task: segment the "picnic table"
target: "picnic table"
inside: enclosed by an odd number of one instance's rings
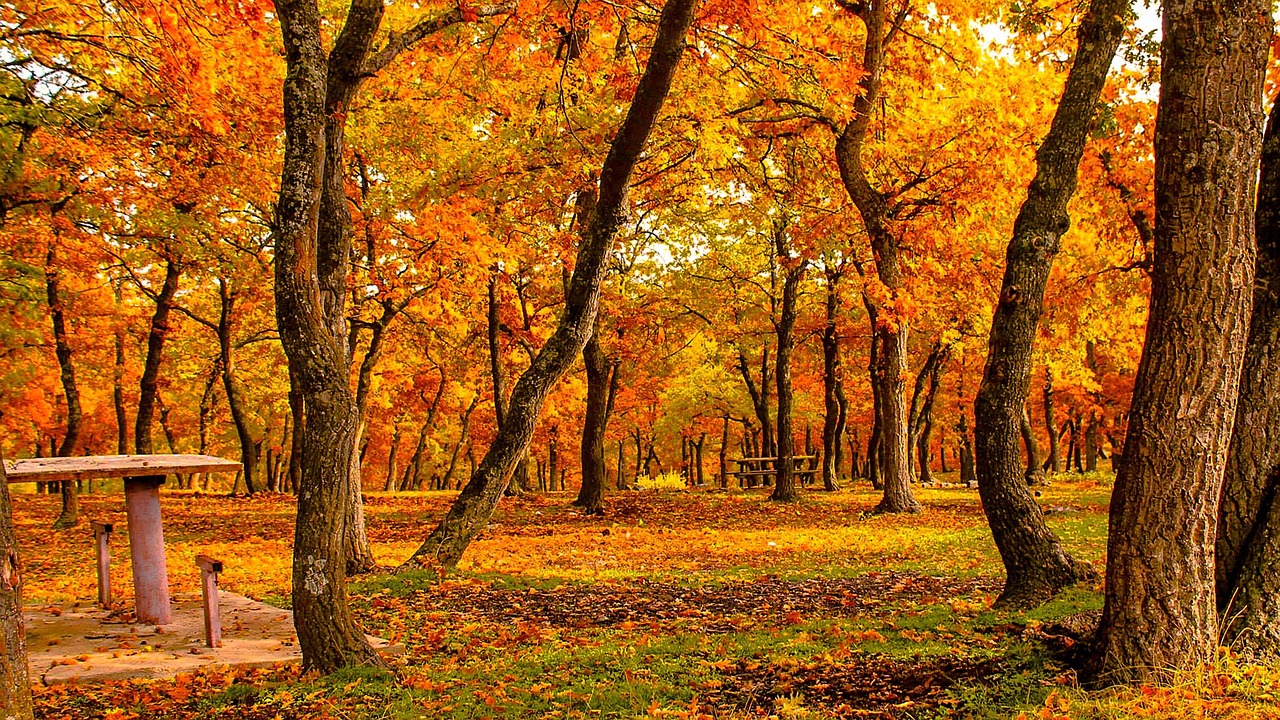
[[[729,475],[737,478],[740,487],[755,487],[757,479],[776,476],[778,457],[748,457],[736,459],[729,459],[729,461],[738,465],[738,470],[730,471]],[[793,474],[805,485],[812,483],[818,470],[818,455],[792,455]]]
[[[207,455],[171,454],[167,455],[116,455],[25,459],[3,463],[3,477],[8,483],[48,482],[123,477],[137,616],[140,621],[160,625],[171,622],[170,602],[159,495],[159,489],[168,475],[201,472],[234,472],[241,468],[241,463]]]

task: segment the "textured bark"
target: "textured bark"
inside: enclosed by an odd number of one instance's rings
[[[1280,531],[1280,504],[1275,500],[1280,490],[1280,103],[1272,106],[1263,145],[1256,215],[1257,256],[1252,315],[1242,372],[1235,423],[1225,470],[1216,547],[1216,585],[1219,611],[1224,615],[1223,641],[1246,653],[1263,658],[1280,656]]]
[[[152,426],[154,418],[158,380],[163,358],[163,348],[169,333],[169,318],[173,305],[173,299],[178,289],[181,270],[174,260],[167,258],[165,276],[161,289],[155,298],[156,307],[151,320],[148,337],[147,352],[141,379],[134,435],[135,451],[139,454],[153,454]]]
[[[0,460],[0,708],[4,713],[5,720],[30,720],[33,716],[33,709],[22,607],[22,571],[12,518],[12,510],[7,480]]]
[[[822,475],[824,490],[833,491],[839,489],[839,477],[843,456],[841,439],[843,432],[843,410],[839,396],[842,371],[839,350],[839,336],[837,323],[839,306],[838,287],[842,272],[829,264],[825,269],[826,291],[825,304],[826,314],[822,338],[823,350],[824,419],[823,424]]]
[[[972,443],[969,432],[967,414],[962,413],[956,429],[960,438],[959,453],[960,479],[963,484],[970,485],[977,482],[976,467]]]
[[[880,100],[889,41],[905,18],[905,8],[892,18],[887,14],[888,0],[872,0],[864,3],[841,4],[863,20],[866,30],[861,61],[860,93],[854,99],[853,118],[836,139],[835,154],[843,186],[858,211],[870,242],[879,279],[895,300],[904,289],[905,279],[899,256],[899,239],[892,226],[890,199],[886,193],[872,186],[863,163],[862,151]],[[877,388],[880,427],[878,452],[882,471],[883,498],[876,508],[877,513],[919,512],[920,507],[912,494],[907,412],[903,378],[907,370],[908,319],[904,317],[890,317],[888,309],[879,307],[864,293],[869,311],[874,310],[873,333],[879,344],[878,363],[872,372],[872,382]]]
[[[671,80],[685,46],[685,34],[690,25],[696,0],[670,0],[664,5],[652,51],[625,120],[613,140],[600,175],[598,203],[584,231],[559,324],[513,389],[506,422],[444,519],[406,564],[435,564],[450,568],[456,565],[466,547],[488,521],[504,491],[518,460],[526,453],[538,415],[551,388],[568,369],[589,338],[595,322],[600,286],[617,232],[625,220],[627,185],[669,90]]]
[[[608,361],[601,350],[595,332],[585,346],[582,353],[587,376],[587,395],[581,447],[582,482],[574,505],[583,509],[585,514],[599,514],[603,512],[604,489],[607,483],[604,454],[605,450],[605,435],[609,418],[618,387],[618,363]]]
[[[301,446],[292,586],[294,616],[305,668],[329,673],[348,664],[383,664],[353,620],[347,601],[344,540],[345,511],[350,491],[350,473],[355,450],[358,413],[348,380],[349,372],[345,335],[340,325],[345,288],[345,266],[350,248],[328,246],[343,240],[342,233],[321,233],[319,229],[326,170],[326,91],[331,59],[357,72],[382,16],[381,0],[356,0],[330,57],[323,49],[321,17],[314,0],[279,0],[275,5],[281,24],[287,67],[283,93],[285,124],[285,148],[276,218],[275,290],[277,323],[295,385],[305,405],[306,423],[298,428]]]
[[[1235,412],[1253,288],[1255,252],[1253,201],[1262,135],[1261,97],[1271,28],[1270,4],[1259,0],[1179,0],[1164,3],[1160,99],[1155,131],[1155,240],[1147,337],[1135,381],[1124,459],[1111,499],[1105,605],[1099,633],[1100,679],[1105,682],[1145,682],[1213,659],[1218,641],[1213,569],[1218,503]]]
[[[69,457],[74,454],[79,438],[82,415],[80,395],[76,379],[72,352],[68,340],[63,302],[61,296],[54,247],[50,246],[46,259],[46,297],[51,316],[55,343],[55,354],[59,364],[61,381],[67,405],[67,431],[55,454],[59,457]],[[74,481],[63,481],[59,483],[62,503],[60,513],[54,524],[55,528],[73,527],[79,521],[78,490]]]
[[[1005,274],[990,333],[986,366],[975,404],[976,472],[983,506],[1006,570],[1006,584],[998,603],[1013,606],[1031,606],[1047,600],[1064,587],[1095,575],[1091,567],[1072,558],[1044,522],[1043,512],[1028,489],[1019,449],[1021,424],[1030,383],[1031,362],[1036,330],[1043,311],[1044,291],[1061,237],[1071,225],[1067,207],[1076,189],[1079,160],[1088,137],[1090,122],[1130,14],[1129,0],[1092,0],[1078,30],[1077,52],[1050,129],[1036,155],[1037,171],[1018,215],[1007,251]]]
[[[795,344],[794,331],[798,313],[797,307],[800,287],[806,273],[807,261],[790,257],[786,226],[782,225],[774,230],[777,259],[784,272],[783,292],[779,318],[776,325],[776,333],[778,343],[775,374],[777,386],[777,430],[775,474],[775,484],[770,500],[791,502],[797,499],[793,457],[795,453],[792,423],[792,410],[794,403],[791,375],[791,357]]]
[[[918,460],[920,482],[934,483],[931,466],[931,439],[933,427],[933,411],[940,384],[940,379],[950,353],[950,347],[935,345],[936,352],[930,354],[934,362],[929,374],[929,381],[921,407],[915,441],[916,453]],[[946,471],[944,459],[943,470]]]

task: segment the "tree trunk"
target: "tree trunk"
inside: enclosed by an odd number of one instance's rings
[[[854,99],[853,118],[836,139],[835,156],[843,186],[858,211],[870,242],[879,280],[889,292],[891,301],[898,298],[905,284],[899,253],[898,235],[891,226],[890,197],[871,185],[863,164],[862,150],[880,101],[888,41],[905,17],[905,13],[889,19],[886,0],[845,5],[863,21],[866,29],[862,57],[862,74],[858,83],[861,91]],[[883,498],[876,508],[876,513],[915,513],[921,508],[912,494],[909,462],[910,454],[903,377],[906,371],[909,318],[894,314],[890,305],[881,307],[864,292],[864,300],[872,317],[873,333],[879,342],[879,362],[873,371],[872,382],[878,386],[880,427],[879,452],[882,459]]]
[[[1032,424],[1027,409],[1024,403],[1019,424],[1019,429],[1021,437],[1027,456],[1024,474],[1025,482],[1029,485],[1043,484],[1045,479],[1044,471],[1041,465],[1040,455]]]
[[[470,419],[479,402],[479,395],[476,395],[462,416],[459,439],[452,452],[446,473],[441,482],[444,488],[452,487],[453,478],[455,474],[460,452],[463,446],[468,444]]]
[[[1059,473],[1062,469],[1059,454],[1059,435],[1054,416],[1054,400],[1053,377],[1051,369],[1046,364],[1045,371],[1045,383],[1043,393],[1043,398],[1045,418],[1045,425],[1049,440],[1049,455],[1044,468],[1053,473]]]
[[[1256,218],[1258,250],[1251,322],[1243,366],[1235,423],[1225,471],[1216,548],[1216,581],[1218,608],[1224,619],[1223,643],[1259,660],[1271,659],[1280,654],[1280,560],[1280,456],[1280,103],[1272,106],[1264,140]]]
[[[0,459],[0,708],[4,711],[6,720],[30,720],[33,716],[33,710],[22,602],[22,570],[12,518],[12,507],[3,463]]]
[[[594,327],[601,281],[606,269],[615,235],[625,220],[625,196],[628,182],[667,94],[676,65],[682,55],[696,0],[668,0],[663,8],[652,51],[625,120],[615,136],[600,175],[598,202],[583,234],[559,325],[513,389],[507,420],[467,484],[444,519],[406,564],[435,564],[452,569],[469,543],[489,520],[520,457],[526,452],[545,398],[584,347]]]
[[[874,329],[874,321],[872,321],[872,332],[870,336],[868,371],[872,396],[872,406],[873,422],[867,445],[867,470],[866,475],[874,490],[882,490],[883,486],[881,470],[882,428],[881,411],[882,401],[880,387],[876,381],[875,374],[879,361],[879,341]]]
[[[397,479],[398,473],[397,454],[402,438],[402,426],[397,422],[393,427],[393,432],[391,444],[388,457],[387,469],[384,487],[385,492],[393,493],[397,491]]]
[[[774,429],[769,410],[769,383],[770,379],[769,356],[769,349],[767,344],[761,349],[761,379],[758,387],[755,382],[750,364],[745,354],[739,349],[738,356],[738,368],[747,388],[755,415],[761,426],[763,438],[763,445],[759,450],[760,456],[774,456],[773,437]]]
[[[225,279],[219,279],[221,306],[217,328],[220,352],[219,360],[226,397],[239,442],[245,489],[250,496],[260,491],[256,470],[260,440],[254,437],[246,407],[243,389],[236,376],[232,351],[231,316],[234,309],[235,297]],[[137,437],[141,440],[143,436],[140,432]]]
[[[837,326],[838,298],[838,283],[842,275],[837,269],[828,265],[825,269],[826,291],[826,323],[822,334],[823,358],[824,416],[823,421],[822,475],[824,490],[834,491],[839,489],[839,475],[842,457],[841,431],[842,409],[838,394],[838,389],[841,377],[841,367],[839,353],[839,335]]]
[[[180,277],[180,268],[174,260],[166,258],[166,270],[162,288],[155,298],[156,306],[151,322],[148,338],[147,353],[141,378],[134,436],[135,450],[138,454],[153,454],[152,429],[159,375],[163,358],[163,347],[169,332],[169,318]]]
[[[778,345],[775,374],[777,385],[777,452],[775,484],[770,500],[788,502],[798,499],[796,490],[794,460],[795,451],[792,424],[792,410],[794,402],[791,374],[791,357],[794,347],[794,329],[798,312],[797,308],[800,286],[804,279],[807,266],[807,260],[791,257],[785,222],[774,228],[775,250],[778,262],[784,270],[784,279],[780,316],[776,326]]]
[[[604,444],[607,421],[607,408],[610,382],[609,364],[600,348],[597,333],[593,332],[591,339],[585,345],[582,354],[587,377],[587,394],[580,453],[582,472],[582,481],[578,496],[573,504],[583,510],[586,515],[602,514],[605,483]]]
[[[114,332],[114,347],[115,353],[112,396],[117,432],[116,454],[123,455],[128,454],[129,438],[124,393],[125,357],[125,328],[121,323]],[[118,317],[123,317],[122,283],[116,282],[114,286],[116,311]]]
[[[966,414],[962,413],[956,429],[960,437],[959,459],[961,483],[967,486],[972,486],[977,483],[976,464],[974,456],[972,442],[970,437]]]
[[[615,484],[616,489],[621,491],[626,489],[624,465],[625,455],[624,447],[625,443],[619,438],[618,443],[617,462]]]
[[[1077,52],[1049,132],[1037,153],[1037,171],[1017,218],[1007,252],[1005,274],[990,333],[988,358],[975,404],[976,469],[981,499],[1006,571],[1006,585],[997,602],[1007,606],[1031,606],[1047,600],[1063,588],[1095,575],[1091,567],[1072,558],[1045,524],[1042,509],[1029,491],[1018,447],[1030,379],[1033,344],[1043,308],[1044,291],[1061,238],[1071,224],[1067,206],[1076,189],[1078,167],[1097,103],[1129,16],[1129,0],[1092,0],[1078,30]]]
[[[1261,99],[1271,30],[1270,4],[1259,0],[1222,2],[1184,1],[1164,3],[1160,98],[1155,130],[1155,191],[1156,217],[1151,299],[1146,340],[1136,376],[1122,467],[1115,483],[1110,510],[1105,603],[1100,631],[1100,679],[1105,682],[1145,682],[1213,660],[1219,640],[1213,583],[1218,504],[1235,413],[1254,279],[1255,249],[1253,203],[1262,133]]]
[[[55,343],[55,352],[60,368],[60,376],[67,404],[67,431],[55,454],[59,457],[71,457],[74,453],[78,442],[82,417],[81,401],[76,379],[72,353],[68,340],[63,302],[61,296],[54,247],[50,245],[46,259],[46,296],[50,311]],[[61,511],[54,523],[55,528],[67,528],[76,525],[79,519],[78,492],[74,481],[63,481],[59,483],[61,493]]]

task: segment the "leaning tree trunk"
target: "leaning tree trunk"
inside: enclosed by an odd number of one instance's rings
[[[1280,102],[1272,106],[1263,146],[1256,218],[1258,249],[1252,315],[1242,372],[1236,418],[1225,472],[1216,549],[1216,585],[1219,611],[1223,613],[1224,630],[1221,634],[1227,645],[1261,660],[1280,656],[1280,559],[1280,412]]]
[[[791,375],[791,358],[795,343],[794,329],[797,318],[797,306],[800,286],[805,276],[807,261],[790,257],[785,226],[775,227],[775,241],[779,264],[783,265],[785,272],[780,317],[776,327],[778,344],[775,375],[777,384],[777,444],[775,484],[770,500],[789,502],[797,499],[794,462],[795,451],[792,424],[792,410],[794,402]]]
[[[148,337],[147,353],[141,378],[137,412],[135,423],[135,451],[139,454],[153,454],[152,429],[156,405],[159,375],[163,358],[163,348],[169,333],[169,317],[180,279],[180,268],[174,260],[167,258],[165,277],[162,287],[155,300],[156,305],[151,322]]]
[[[1100,681],[1144,683],[1213,659],[1219,640],[1213,582],[1218,503],[1235,414],[1255,277],[1254,194],[1262,134],[1261,100],[1271,28],[1270,4],[1261,0],[1179,0],[1164,3],[1160,98],[1155,130],[1155,226],[1151,296],[1147,334],[1135,381],[1123,459],[1111,501],[1104,611],[1099,632]]]
[[[992,325],[984,375],[975,404],[976,470],[982,504],[1006,569],[1006,583],[998,603],[1013,606],[1031,606],[1047,600],[1063,588],[1095,574],[1089,566],[1072,558],[1045,524],[1043,512],[1029,490],[1019,450],[1021,422],[1029,389],[1033,346],[1043,307],[1044,291],[1061,238],[1069,226],[1068,204],[1076,189],[1078,167],[1101,90],[1130,16],[1129,0],[1092,0],[1078,30],[1078,49],[1048,135],[1037,152],[1037,171],[1017,218],[1007,252],[1006,268]]]
[[[76,380],[72,353],[68,340],[64,310],[59,284],[59,272],[54,265],[56,259],[54,249],[51,244],[46,259],[46,293],[54,334],[56,356],[59,363],[60,375],[67,404],[67,428],[66,433],[55,454],[60,457],[69,457],[73,455],[78,442],[82,415],[80,396]],[[55,529],[75,526],[79,519],[78,493],[75,481],[60,481],[61,511],[54,524]]]
[[[22,572],[12,518],[12,507],[2,458],[0,461],[0,705],[6,720],[30,720],[33,716],[33,710],[21,596]]]
[[[583,235],[558,327],[514,386],[504,426],[444,519],[405,565],[435,564],[449,568],[455,566],[470,541],[486,525],[502,495],[518,460],[525,454],[547,394],[568,369],[589,338],[597,315],[599,291],[616,233],[625,220],[625,195],[628,182],[667,94],[674,71],[685,46],[685,34],[690,25],[696,0],[668,0],[663,8],[653,49],[626,118],[612,143],[600,176],[598,202]]]
[[[243,388],[235,373],[231,318],[234,308],[235,297],[225,280],[219,279],[219,286],[221,306],[217,328],[219,343],[219,361],[225,393],[240,447],[240,458],[243,469],[243,477],[246,493],[252,496],[260,490],[257,474],[258,455],[261,441],[253,437]]]

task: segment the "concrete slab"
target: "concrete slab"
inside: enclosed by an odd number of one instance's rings
[[[237,594],[221,591],[223,647],[205,648],[201,601],[199,597],[179,596],[173,599],[172,622],[162,627],[138,623],[131,610],[106,610],[90,607],[52,608],[30,608],[24,613],[32,678],[39,678],[46,685],[70,682],[88,683],[135,678],[167,678],[210,665],[257,667],[300,661],[301,655],[290,611],[279,609]],[[372,635],[369,641],[384,654],[395,654],[402,649]]]

